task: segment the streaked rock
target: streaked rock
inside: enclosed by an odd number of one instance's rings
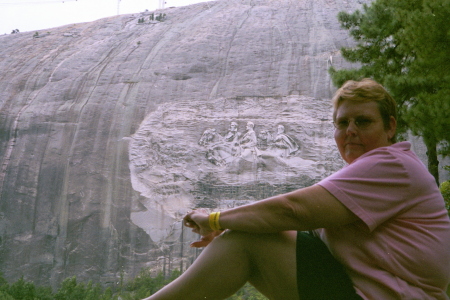
[[[1,189],[0,242],[1,270],[8,279],[15,280],[22,276],[39,284],[57,285],[64,278],[75,275],[81,280],[109,283],[117,282],[121,272],[127,278],[135,275],[143,266],[167,272],[174,268],[185,269],[199,252],[187,246],[195,237],[181,227],[179,221],[185,211],[194,207],[222,208],[237,205],[311,184],[342,166],[332,140],[330,97],[334,91],[327,69],[332,64],[338,67],[346,66],[339,53],[340,47],[350,45],[351,41],[346,32],[339,27],[336,16],[339,11],[352,11],[361,5],[355,1],[222,0],[160,11],[167,15],[162,22],[148,20],[151,12],[113,17],[91,22],[49,29],[33,38],[34,32],[24,32],[0,37],[0,185]],[[238,156],[216,159],[218,148],[198,143],[206,129],[211,128],[224,137],[232,121],[237,122],[239,131],[245,134],[247,122],[253,121],[260,154]],[[300,147],[284,158],[265,139],[268,130],[275,139],[279,124],[285,126],[285,133]]]

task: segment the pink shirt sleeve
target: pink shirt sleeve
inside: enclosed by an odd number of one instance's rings
[[[415,204],[409,195],[413,189],[409,170],[405,170],[405,161],[401,161],[399,157],[392,154],[384,148],[379,148],[365,154],[346,167],[318,183],[326,189],[362,220],[368,227],[371,232],[379,225]]]
[[[391,146],[376,149],[366,153],[346,167],[318,183],[332,194],[362,220],[337,228],[324,228],[316,230],[335,257],[346,267],[359,294],[365,299],[448,299],[445,292],[450,276],[450,223],[442,196],[433,177],[415,154],[411,151],[409,142],[401,142]]]

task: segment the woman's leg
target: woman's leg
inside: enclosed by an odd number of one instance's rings
[[[152,300],[173,300],[184,299],[189,300],[212,299],[217,300],[226,298],[232,295],[248,281],[270,299],[291,300],[298,300],[296,268],[296,232],[285,232],[273,234],[251,234],[240,232],[228,231],[213,240],[202,252],[192,265],[177,279],[153,295],[145,299]]]

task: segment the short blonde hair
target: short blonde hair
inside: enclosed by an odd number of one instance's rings
[[[338,89],[332,99],[333,109],[334,107],[333,116],[333,120],[335,120],[338,107],[345,100],[360,102],[368,102],[373,101],[377,102],[381,117],[382,117],[384,126],[386,129],[390,128],[390,118],[391,116],[397,119],[397,106],[395,101],[383,86],[377,82],[369,78],[366,78],[359,81],[350,80],[344,83],[341,88]],[[395,143],[395,134],[391,141]]]

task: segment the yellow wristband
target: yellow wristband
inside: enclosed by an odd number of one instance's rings
[[[216,231],[221,230],[223,230],[220,225],[219,222],[220,212],[214,212],[210,214],[209,215],[209,224],[212,230]]]

